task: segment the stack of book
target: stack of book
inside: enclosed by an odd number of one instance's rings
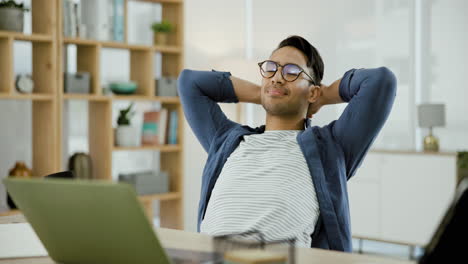
[[[62,11],[63,33],[64,37],[75,38],[75,37],[86,38],[104,41],[113,41],[124,42],[124,0],[82,0],[78,3],[76,3],[72,0],[62,0],[63,12]]]
[[[80,10],[79,3],[74,3],[73,0],[62,0],[62,10],[63,33],[64,37],[74,38],[80,36],[79,27],[80,24],[81,26],[81,14]],[[82,31],[80,35],[83,35]]]
[[[177,134],[178,128],[178,112],[175,110],[170,110],[164,108],[160,109],[162,110],[145,112],[144,114],[142,134],[142,145],[156,145],[173,144],[177,144],[178,140]]]

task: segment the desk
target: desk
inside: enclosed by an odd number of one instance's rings
[[[317,249],[311,249],[297,248],[297,259],[296,263],[300,264],[304,263],[315,263],[326,264],[330,263],[351,264],[376,264],[415,264],[415,262],[365,255],[355,254]],[[202,234],[176,230],[170,229],[157,228],[156,231],[158,237],[165,248],[172,248],[208,252],[213,248],[211,237]],[[56,263],[47,257],[39,257],[37,258],[7,259],[0,259],[0,264],[54,264]],[[0,217],[0,224],[19,222],[25,222],[24,218],[20,215],[12,216]]]

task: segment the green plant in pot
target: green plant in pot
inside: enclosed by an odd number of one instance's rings
[[[458,183],[464,178],[468,178],[468,151],[461,151],[463,152],[458,152],[457,159],[458,177]]]
[[[166,45],[167,43],[168,34],[170,34],[173,30],[173,25],[168,21],[164,20],[160,22],[156,22],[151,25],[154,35],[154,44],[157,45]]]
[[[23,32],[24,16],[24,12],[28,12],[30,10],[27,8],[25,8],[23,3],[19,4],[12,0],[2,0],[0,3],[0,30],[12,31],[19,32]]]
[[[138,146],[138,129],[131,126],[131,118],[136,112],[132,111],[133,103],[132,103],[126,108],[120,110],[119,115],[117,122],[117,127],[115,133],[115,140],[117,146],[126,147],[131,147]]]

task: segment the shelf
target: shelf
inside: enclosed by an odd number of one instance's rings
[[[152,46],[142,45],[129,44],[118,42],[100,42],[101,46],[105,48],[125,49],[131,50],[150,51],[152,50]]]
[[[68,100],[78,100],[97,101],[109,101],[111,97],[102,95],[84,94],[69,94],[65,93],[64,95],[63,93],[63,99]]]
[[[11,38],[15,40],[22,41],[41,42],[52,42],[52,37],[48,35],[44,34],[25,34],[17,32],[4,31],[0,31],[0,38]]]
[[[180,103],[180,101],[179,97],[162,97],[154,96],[134,95],[112,95],[114,96],[109,96],[114,100],[124,100],[133,101],[131,100],[140,101],[155,101],[163,103],[171,103],[176,104]]]
[[[53,95],[45,94],[33,94],[35,93],[27,94],[21,94],[17,93],[13,94],[5,93],[0,93],[0,99],[22,100],[44,101],[49,101],[53,99]]]
[[[145,152],[159,154],[160,171],[166,171],[170,177],[170,192],[159,194],[138,196],[148,216],[154,216],[152,202],[156,200],[165,201],[160,204],[159,213],[162,227],[179,229],[183,229],[183,153],[185,149],[182,140],[173,145],[126,147],[114,146],[114,129],[116,108],[119,103],[132,102],[165,108],[178,114],[177,123],[177,137],[183,134],[184,122],[180,97],[156,97],[155,70],[161,70],[161,75],[177,77],[183,68],[184,50],[184,0],[132,0],[124,1],[124,42],[95,40],[76,37],[71,38],[63,36],[63,26],[64,10],[63,1],[34,0],[30,3],[32,16],[30,22],[33,34],[24,34],[20,32],[0,31],[0,104],[8,101],[31,104],[31,120],[33,133],[31,143],[31,163],[36,175],[46,175],[63,170],[66,157],[64,145],[69,143],[72,131],[66,126],[69,122],[68,108],[73,100],[81,101],[87,105],[88,151],[93,160],[93,174],[104,180],[112,180],[113,166],[122,157],[113,157],[120,151],[131,153]],[[128,1],[135,5],[139,1],[160,6],[160,18],[170,22],[178,29],[167,37],[167,45],[156,45],[151,41],[140,43],[128,41],[128,32],[129,6]],[[137,83],[139,88],[131,95],[107,93],[101,88],[109,69],[112,73],[117,73],[115,66],[102,54],[111,51],[124,51],[129,58],[129,75],[127,79]],[[87,94],[65,93],[63,73],[67,70],[68,63],[74,63],[77,72],[90,72],[90,89]],[[18,92],[15,85],[16,78],[15,63],[19,60],[23,60],[24,55],[31,58],[35,88],[33,93],[25,94]],[[15,43],[31,44],[31,55],[22,54],[17,59],[14,54]],[[66,61],[67,49],[76,46],[76,55]],[[153,34],[149,27],[143,31],[151,39]],[[17,213],[17,211],[8,211],[4,213]]]
[[[150,202],[156,200],[163,201],[172,200],[176,200],[181,198],[181,194],[178,192],[171,192],[169,193],[158,194],[146,195],[141,195],[139,196],[139,200],[142,202]]]
[[[181,48],[177,46],[153,46],[154,51],[157,52],[165,53],[170,54],[180,54],[181,52]]]
[[[163,103],[171,103],[176,104],[180,103],[180,98],[176,96],[172,97],[165,97],[159,96],[155,96],[153,100],[159,101]]]
[[[177,46],[152,46],[148,45],[130,44],[121,42],[103,41],[93,40],[89,39],[71,38],[64,38],[63,41],[64,44],[70,44],[86,46],[97,46],[99,45],[105,48],[123,49],[139,51],[151,51],[172,54],[177,54],[181,53],[181,48]]]
[[[181,150],[181,149],[180,145],[157,145],[153,146],[149,145],[142,145],[144,146],[130,147],[124,147],[114,146],[113,149],[115,151],[142,151],[147,150],[165,152],[176,152]]]
[[[110,100],[123,101],[123,100],[128,101],[148,101],[159,102],[169,104],[179,104],[180,102],[179,97],[161,97],[155,96],[133,95],[104,95],[82,94],[68,94],[63,94],[63,99],[68,100],[77,100],[100,101],[106,101]],[[2,94],[0,92],[0,98],[2,98]]]
[[[91,46],[95,46],[99,45],[105,48],[127,49],[130,50],[144,50],[151,51],[152,47],[151,46],[141,45],[136,45],[119,42],[105,41],[101,41],[88,39],[72,38],[64,38],[63,41],[64,44],[71,44],[80,45]]]
[[[89,46],[96,46],[100,43],[98,41],[85,39],[73,38],[63,38],[63,43],[66,44],[84,45]]]
[[[140,2],[146,2],[158,4],[159,3],[163,4],[164,3],[180,4],[184,1],[180,0],[131,0],[129,1]]]

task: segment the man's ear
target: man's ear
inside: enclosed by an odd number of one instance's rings
[[[309,87],[309,95],[308,99],[309,103],[313,103],[316,102],[321,95],[321,90],[320,86],[319,86],[312,84]]]

